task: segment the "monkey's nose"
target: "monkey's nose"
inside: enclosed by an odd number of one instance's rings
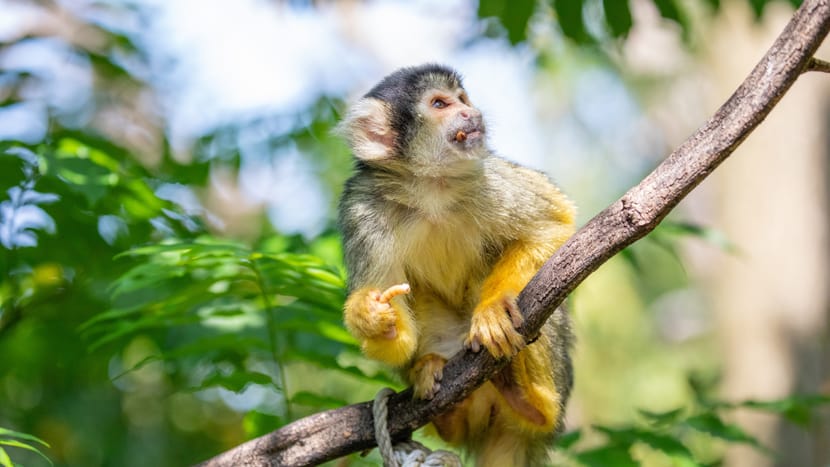
[[[481,115],[479,110],[472,108],[464,109],[460,110],[459,115],[465,120],[476,119],[480,119]]]

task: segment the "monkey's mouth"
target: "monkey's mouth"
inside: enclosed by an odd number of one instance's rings
[[[470,144],[479,141],[483,136],[483,132],[481,128],[477,127],[473,127],[466,129],[459,129],[452,137],[452,141],[456,143],[463,144]]]

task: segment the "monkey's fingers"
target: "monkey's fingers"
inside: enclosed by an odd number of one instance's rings
[[[396,285],[390,287],[383,292],[381,294],[378,300],[382,303],[387,303],[393,298],[399,295],[408,294],[411,290],[409,284],[405,283]]]
[[[523,348],[525,344],[524,338],[516,331],[515,326],[521,325],[521,314],[513,299],[505,296],[501,301],[495,304],[475,311],[471,321],[471,329],[465,341],[465,345],[476,353],[483,346],[496,358],[511,358]]]
[[[465,347],[470,349],[477,354],[481,349],[481,345],[480,341],[477,336],[468,336],[465,340]]]
[[[518,329],[524,321],[524,318],[521,312],[515,299],[513,298],[507,298],[504,302],[506,312],[510,318],[514,328]]]

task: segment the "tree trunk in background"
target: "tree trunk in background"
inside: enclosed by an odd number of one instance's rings
[[[708,265],[709,285],[723,359],[722,396],[729,400],[782,398],[795,392],[812,393],[830,389],[827,379],[827,328],[830,248],[828,220],[828,100],[830,85],[827,74],[810,73],[801,77],[776,110],[715,174],[709,189],[715,190],[712,225],[722,230],[737,247],[738,254],[713,255],[714,262]],[[771,3],[761,24],[755,24],[745,2],[724,2],[722,12],[716,19],[704,46],[718,47],[705,51],[701,64],[711,74],[710,103],[714,106],[733,91],[739,79],[752,68],[791,15],[791,10]],[[830,441],[828,417],[820,418],[812,431],[804,431],[775,417],[739,411],[735,421],[781,454],[779,466],[816,466],[830,463]],[[755,467],[774,465],[777,461],[753,449],[741,446],[730,449],[724,465]],[[825,45],[816,56],[830,59],[830,47]]]

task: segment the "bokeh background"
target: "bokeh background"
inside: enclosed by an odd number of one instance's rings
[[[344,275],[334,215],[340,188],[352,169],[348,148],[330,132],[348,104],[397,67],[432,62],[446,63],[462,72],[470,96],[488,120],[490,145],[501,156],[547,172],[578,205],[581,224],[634,185],[725,101],[782,29],[798,2],[763,0],[396,1],[0,0],[0,428],[0,446],[16,464],[70,466],[168,466],[193,464],[305,415],[372,397],[382,385],[402,386],[388,370],[363,359],[340,322]],[[815,73],[802,76],[762,126],[650,236],[618,255],[583,283],[569,300],[578,340],[575,350],[576,388],[568,409],[568,430],[557,462],[566,465],[830,465],[830,425],[822,394],[828,394],[828,264],[829,80]],[[374,455],[336,460],[335,465],[377,465]]]

